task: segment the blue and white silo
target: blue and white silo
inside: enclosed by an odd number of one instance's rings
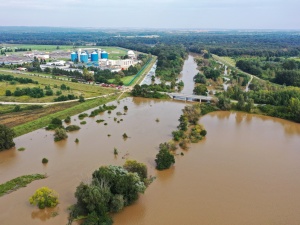
[[[71,61],[75,62],[78,58],[78,57],[77,53],[73,52],[71,54]]]
[[[106,51],[102,51],[104,52],[101,52],[101,59],[108,59],[108,53]]]
[[[98,53],[94,52],[91,54],[91,60],[92,62],[96,62],[99,61]]]
[[[80,56],[80,61],[83,63],[87,63],[88,61],[88,56],[84,51]]]

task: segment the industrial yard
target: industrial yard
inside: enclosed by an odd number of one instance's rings
[[[77,49],[81,49],[84,51],[92,51],[95,49],[90,46],[79,46],[75,48],[72,46],[65,46],[43,45],[34,45],[0,44],[0,50],[2,54],[0,56],[0,63],[9,64],[20,64],[32,61],[35,56],[41,59],[45,59],[48,62],[62,60],[66,61],[71,60],[70,55],[73,51],[77,51]],[[118,60],[122,56],[126,55],[128,50],[122,48],[114,47],[98,47],[107,52],[111,60]],[[25,49],[28,51],[14,51],[17,49]]]

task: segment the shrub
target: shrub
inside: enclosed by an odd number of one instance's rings
[[[128,135],[125,133],[122,135],[124,139],[128,138]]]
[[[118,151],[117,148],[114,148],[114,155],[118,155]]]
[[[48,96],[52,96],[53,94],[53,90],[51,88],[50,90],[46,90],[45,94]]]
[[[86,123],[86,121],[81,121],[80,123],[81,125],[85,125]]]
[[[71,131],[75,131],[80,129],[80,127],[76,125],[70,125],[66,127],[66,131],[71,132]]]
[[[18,147],[18,151],[24,151],[26,149],[24,147],[20,147],[19,149]]]
[[[145,164],[137,162],[136,160],[127,160],[124,165],[123,167],[128,171],[133,173],[137,173],[139,176],[141,180],[143,180],[147,178],[147,168]]]
[[[42,161],[43,165],[44,164],[48,163],[48,159],[47,158],[43,158]]]
[[[79,139],[77,137],[75,140],[76,143],[79,143]]]
[[[128,109],[128,107],[126,106],[124,106],[124,111],[127,111]]]
[[[206,130],[201,130],[200,135],[204,137],[206,136],[207,132]]]
[[[101,119],[99,120],[98,120],[95,122],[100,123],[106,121]]]
[[[184,132],[181,130],[177,130],[179,131],[174,131],[172,132],[173,138],[174,141],[178,141],[182,138],[184,137]]]
[[[187,150],[188,149],[188,145],[189,141],[188,139],[182,139],[179,144],[179,145],[182,149]],[[195,141],[194,143],[196,143]]]
[[[21,111],[21,107],[18,105],[16,105],[13,110],[14,112],[18,112]]]
[[[62,126],[62,121],[58,118],[54,118],[51,120],[51,124],[58,125],[58,126]]]
[[[69,116],[67,116],[64,121],[66,123],[70,123],[71,121],[71,117]]]
[[[79,97],[79,102],[85,102],[85,100],[83,96],[81,94]]]
[[[88,117],[88,114],[86,113],[81,113],[83,114],[79,114],[78,117],[80,120],[85,119],[83,118]]]
[[[47,207],[54,207],[59,203],[58,200],[58,194],[53,190],[47,187],[43,187],[39,189],[38,189],[29,199],[30,204],[35,205],[36,205],[41,209],[43,209]]]
[[[54,140],[57,141],[63,140],[69,137],[68,136],[66,133],[66,130],[61,128],[57,128],[55,129]]]
[[[11,96],[12,94],[13,93],[9,90],[6,90],[5,95],[7,96]]]
[[[58,128],[58,126],[53,124],[49,124],[46,128],[46,130],[56,130],[54,129]]]

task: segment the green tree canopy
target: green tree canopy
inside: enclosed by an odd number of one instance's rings
[[[7,149],[8,149],[15,146],[13,139],[15,136],[15,132],[10,128],[4,125],[0,124],[0,151]]]
[[[171,165],[175,163],[175,159],[173,154],[171,154],[167,147],[164,145],[160,145],[160,149],[159,152],[156,156],[155,162],[157,163],[156,167],[158,170],[162,170],[167,169],[171,167]]]

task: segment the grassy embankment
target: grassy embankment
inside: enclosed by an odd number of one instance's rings
[[[126,86],[133,86],[139,82],[149,71],[150,70],[157,59],[157,57],[156,56],[152,56],[151,60],[148,61],[141,69],[136,75],[128,76],[121,78],[121,80],[124,84]],[[111,83],[113,83],[114,79],[109,79],[108,81]]]
[[[80,113],[87,110],[109,102],[113,101],[117,99],[118,95],[115,95],[104,98],[99,98],[86,101],[82,103],[78,103],[75,105],[69,108],[67,108],[61,111],[58,111],[54,113],[46,115],[40,118],[36,118],[36,119],[17,126],[13,128],[16,134],[16,136],[20,136],[40,128],[47,126],[53,118],[65,119],[68,116],[72,116]],[[123,95],[124,98],[128,95]]]
[[[157,56],[152,56],[151,60],[145,65],[144,66],[139,72],[139,73],[135,75],[135,76],[130,82],[128,85],[133,86],[141,82],[144,77],[145,77],[152,67],[155,62],[156,62],[157,58]]]
[[[45,179],[46,177],[45,175],[39,174],[34,174],[32,175],[26,175],[18,177],[7,182],[3,184],[0,184],[0,197],[11,192],[23,187],[26,187],[26,185],[34,181],[34,180]]]

